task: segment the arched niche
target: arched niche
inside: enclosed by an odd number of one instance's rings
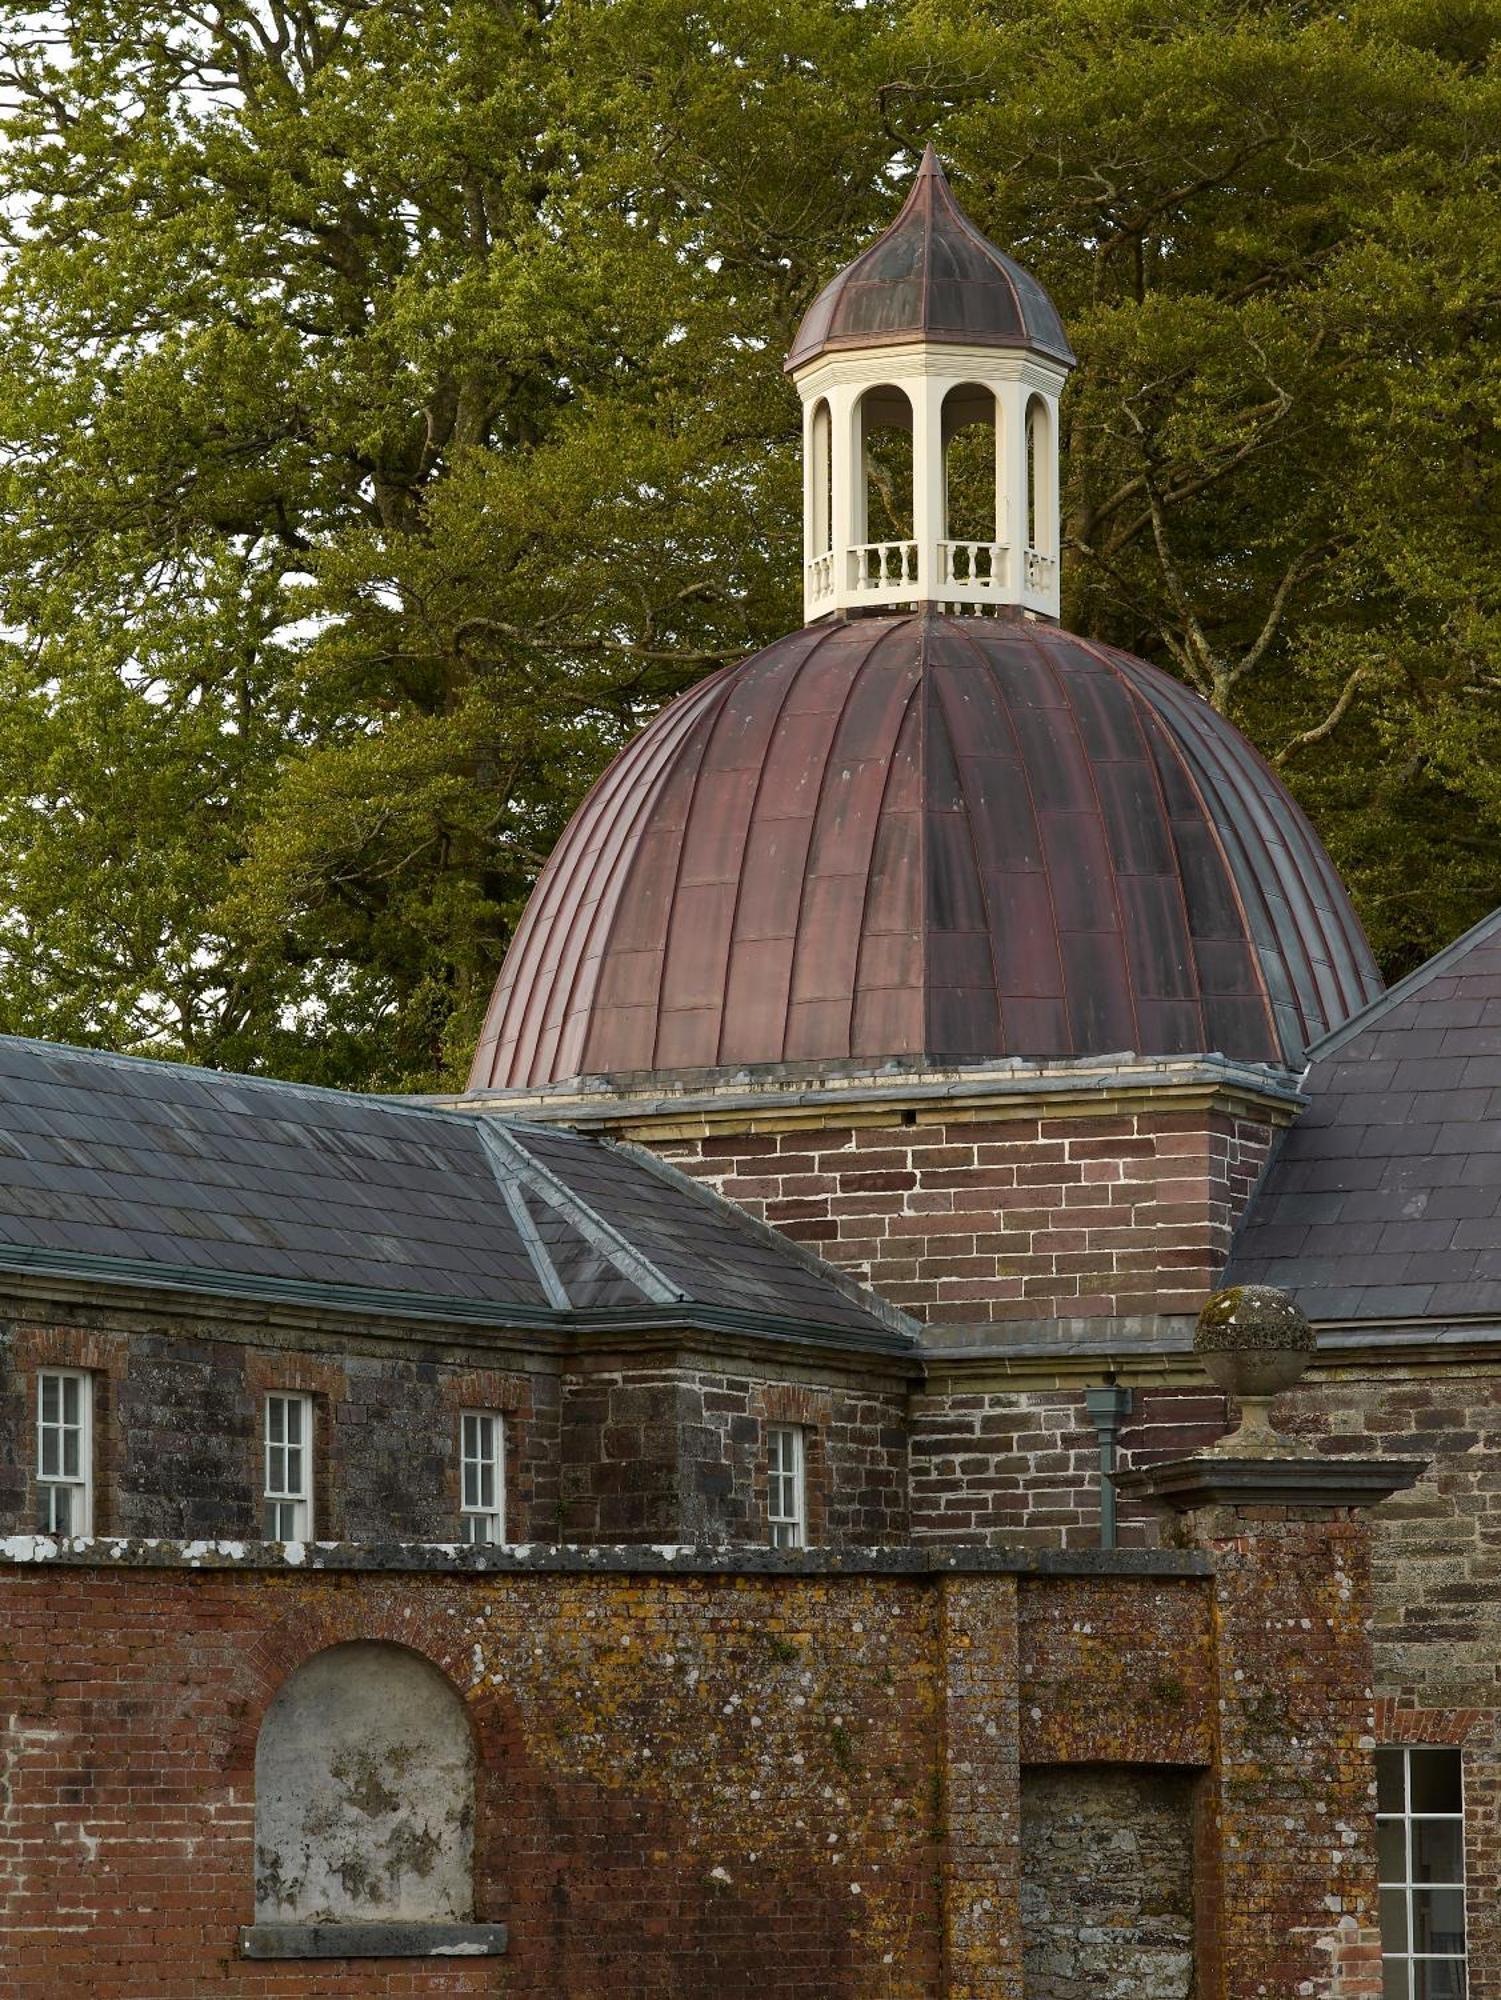
[[[864,552],[861,567],[867,582],[902,580],[909,573],[916,576],[916,550],[912,547],[914,508],[914,422],[912,405],[905,391],[889,383],[866,388],[854,408],[854,542]]]
[[[956,383],[944,396],[941,414],[944,492],[944,539],[976,551],[1004,541],[1000,496],[1001,416],[995,392],[981,383]],[[989,554],[982,559],[989,575]]]
[[[465,1924],[473,1912],[475,1745],[464,1702],[447,1678],[421,1656],[397,1644],[359,1641],[329,1647],[297,1668],[274,1697],[260,1727],[255,1760],[255,1904],[257,1925]]]

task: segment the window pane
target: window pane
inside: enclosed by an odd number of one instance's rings
[[[1462,1823],[1454,1820],[1415,1821],[1413,1828],[1413,1880],[1419,1882],[1458,1884],[1464,1880]]]
[[[1377,1748],[1375,1755],[1377,1783],[1377,1810],[1381,1813],[1400,1813],[1403,1809],[1403,1766],[1404,1752],[1398,1747]]]
[[[43,1374],[40,1378],[40,1403],[41,1419],[44,1424],[54,1424],[58,1421],[60,1412],[60,1378],[55,1375]]]
[[[1404,1824],[1401,1820],[1378,1822],[1377,1835],[1379,1881],[1383,1883],[1403,1883],[1407,1880]]]
[[[1442,1889],[1418,1889],[1413,1892],[1414,1951],[1461,1954],[1464,1949],[1464,1899],[1462,1889],[1446,1888]]]
[[[1405,1889],[1382,1890],[1380,1898],[1380,1928],[1382,1948],[1386,1952],[1405,1952],[1408,1948],[1407,1893]]]
[[[299,1399],[288,1399],[284,1404],[287,1441],[293,1445],[300,1445],[302,1441],[302,1429],[303,1405]]]
[[[55,1477],[61,1474],[61,1434],[56,1428],[44,1428],[40,1435],[39,1470],[43,1477]]]
[[[1383,2000],[1410,2000],[1411,1992],[1408,1966],[1404,1961],[1388,1960],[1383,1963]]]
[[[1410,1776],[1411,1796],[1409,1809],[1414,1815],[1426,1813],[1460,1813],[1462,1804],[1460,1754],[1456,1749],[1413,1749],[1410,1753]]]
[[[279,1444],[285,1441],[285,1402],[279,1397],[273,1396],[268,1398],[266,1406],[266,1435],[269,1443]]]
[[[1413,1963],[1413,2000],[1464,2000],[1466,1989],[1464,1963],[1459,1960],[1446,1961],[1417,1959]]]
[[[77,1425],[80,1420],[80,1400],[81,1382],[77,1376],[62,1377],[63,1413],[63,1421],[70,1425]]]
[[[77,1479],[80,1475],[80,1435],[78,1429],[68,1429],[61,1432],[62,1446],[62,1473],[65,1478]]]

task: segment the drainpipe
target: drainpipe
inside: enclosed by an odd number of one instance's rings
[[[1097,1432],[1099,1460],[1100,1547],[1110,1551],[1117,1546],[1116,1442],[1120,1423],[1130,1410],[1131,1391],[1116,1384],[1112,1377],[1104,1385],[1086,1388],[1086,1405]]]

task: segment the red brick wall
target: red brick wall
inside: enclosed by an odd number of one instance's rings
[[[0,1566],[0,1684],[5,1692],[0,1828],[0,1996],[12,2000],[208,2000],[208,1996],[503,1994],[518,2000],[864,2000],[1023,2000],[1018,1813],[1022,1764],[1166,1763],[1200,1769],[1216,1795],[1205,1890],[1228,1869],[1220,1943],[1230,2000],[1266,1993],[1367,2000],[1379,1989],[1331,1973],[1329,1893],[1365,1922],[1369,1835],[1331,1859],[1352,1809],[1364,1810],[1369,1654],[1358,1525],[1232,1523],[1220,1532],[1227,1574],[1033,1576],[977,1571],[935,1575],[827,1573],[793,1564],[778,1574],[468,1570],[443,1556],[436,1571],[229,1564],[190,1547],[103,1551],[94,1560]],[[430,1657],[467,1700],[479,1753],[475,1917],[510,1926],[509,1954],[486,1961],[245,1962],[237,1930],[251,1919],[255,1743],[262,1715],[289,1673],[323,1647],[355,1638],[395,1641]]]
[[[871,1283],[883,1296],[923,1320],[946,1323],[1195,1311],[1227,1260],[1231,1234],[1267,1157],[1273,1132],[1262,1122],[1218,1114],[1160,1110],[1119,1115],[798,1129],[660,1143],[656,1150],[762,1219]]]

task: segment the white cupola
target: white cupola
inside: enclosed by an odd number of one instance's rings
[[[983,613],[1005,607],[1055,621],[1059,614],[1058,400],[1074,358],[1056,310],[1040,283],[983,237],[960,211],[930,145],[906,201],[892,226],[821,292],[802,322],[786,363],[802,399],[804,419],[805,619],[929,604]],[[876,460],[882,431],[910,435],[910,475],[903,452],[895,495]],[[972,473],[967,520],[949,519],[956,440]],[[987,433],[993,444],[993,520],[986,477],[975,505],[973,469]],[[878,490],[895,522],[888,538],[872,538],[872,494]]]

